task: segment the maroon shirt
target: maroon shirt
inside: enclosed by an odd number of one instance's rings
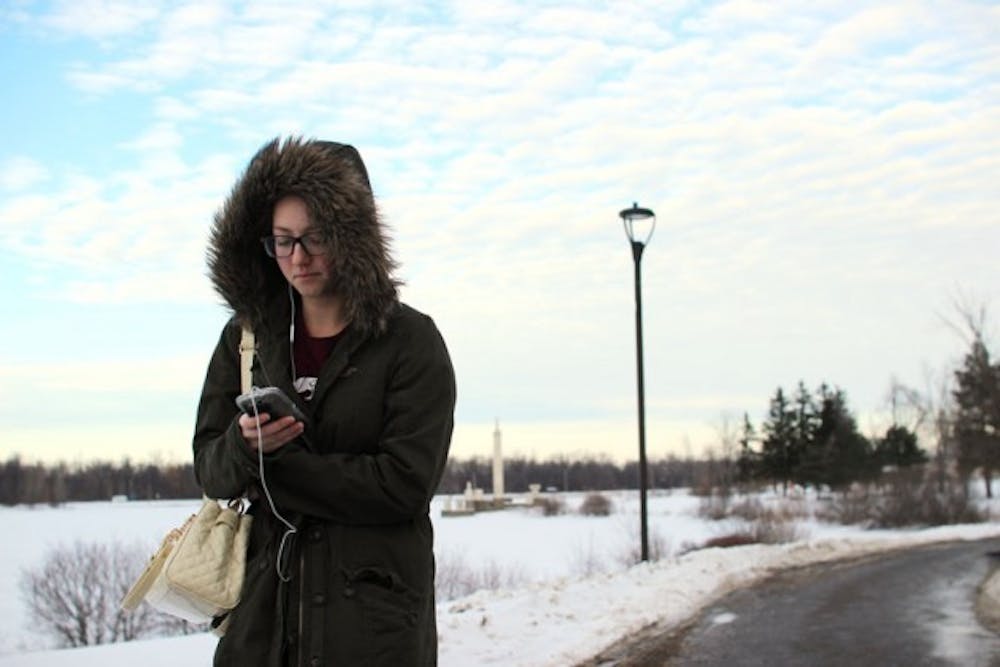
[[[295,389],[305,401],[311,400],[315,390],[317,380],[321,370],[343,332],[333,336],[323,337],[314,337],[309,334],[300,311],[296,315],[296,332],[293,348],[296,377],[294,381]]]

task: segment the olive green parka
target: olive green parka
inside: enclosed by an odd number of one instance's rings
[[[436,665],[433,534],[428,508],[445,464],[452,431],[455,396],[454,372],[444,343],[432,319],[398,301],[387,244],[362,159],[350,145],[293,139],[266,144],[251,161],[215,219],[209,249],[209,271],[214,285],[234,313],[211,357],[199,405],[193,445],[196,477],[207,496],[217,498],[252,497],[254,519],[241,602],[229,617],[215,656],[215,665],[377,665]],[[274,260],[265,255],[260,238],[270,233],[273,203],[290,193],[306,199],[312,221],[324,233],[334,261],[334,276],[350,323],[322,369],[311,401],[302,401],[293,388],[290,333],[294,297]],[[263,492],[257,457],[241,436],[235,399],[240,392],[239,347],[242,324],[253,328],[257,344],[253,374],[254,385],[281,387],[308,416],[304,435],[264,458],[264,481],[278,511],[297,529],[281,549],[285,528],[272,513]]]

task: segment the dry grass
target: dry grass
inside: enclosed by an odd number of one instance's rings
[[[454,552],[447,552],[438,556],[436,566],[435,589],[437,600],[444,601],[459,598],[480,590],[495,590],[522,585],[528,581],[528,577],[522,569],[515,567],[504,567],[493,561],[487,561],[476,567],[470,565],[463,554]]]
[[[630,545],[621,552],[618,558],[618,562],[627,568],[641,562],[641,541],[639,531],[635,530],[630,532],[627,544]],[[648,557],[650,562],[659,561],[670,554],[670,543],[658,532],[652,529],[648,535]]]
[[[701,494],[699,503],[698,512],[699,517],[714,521],[719,521],[728,517],[731,512],[731,497],[729,494],[709,493],[711,494]]]
[[[717,521],[733,518],[742,520],[748,525],[744,528],[709,539],[701,545],[686,544],[682,549],[682,554],[704,548],[741,546],[751,544],[780,544],[792,542],[802,539],[806,535],[797,522],[810,516],[805,500],[800,498],[783,498],[773,503],[766,504],[758,498],[747,498],[735,503],[729,494],[717,494],[703,498],[699,506],[699,516]]]
[[[735,533],[711,538],[703,544],[703,548],[725,548],[737,546],[741,546],[758,543],[758,541],[754,535],[747,533]]]

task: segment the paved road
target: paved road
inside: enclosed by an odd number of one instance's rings
[[[630,643],[614,647],[587,665],[604,667],[703,666],[832,667],[855,666],[1000,667],[1000,637],[977,623],[974,608],[976,588],[999,563],[1000,538],[975,542],[942,544],[843,563],[809,567],[785,573],[753,588],[731,594],[708,608],[687,627],[667,633],[651,629]]]

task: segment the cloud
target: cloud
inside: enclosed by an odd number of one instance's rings
[[[893,43],[901,37],[906,36],[912,39],[914,31],[922,32],[921,28],[926,27],[928,17],[919,6],[885,6],[866,9],[846,17],[826,30],[812,49],[812,55],[817,61],[829,63],[849,61],[870,53],[879,46]]]
[[[41,18],[41,23],[44,27],[68,34],[78,35],[99,40],[108,38],[134,34],[137,30],[157,19],[161,15],[153,3],[126,3],[107,0],[56,0],[50,12]]]
[[[632,410],[634,350],[631,259],[617,212],[635,201],[656,210],[660,224],[643,261],[651,408],[664,414],[708,415],[798,380],[839,380],[864,359],[870,375],[914,367],[946,347],[925,330],[935,294],[960,282],[996,284],[996,271],[983,248],[996,245],[1000,142],[995,110],[1000,55],[988,26],[996,25],[998,9],[969,3],[897,5],[797,5],[733,1],[708,6],[617,3],[615,13],[567,3],[545,9],[524,3],[464,4],[439,14],[409,4],[384,13],[342,4],[295,9],[278,21],[279,5],[164,8],[153,22],[134,15],[136,39],[119,28],[87,33],[106,50],[68,65],[73,82],[101,95],[115,90],[148,101],[148,116],[129,116],[99,162],[60,167],[35,161],[36,175],[18,183],[0,203],[0,244],[37,262],[67,268],[56,289],[66,300],[98,303],[205,302],[203,251],[208,222],[246,160],[270,136],[292,132],[353,141],[366,157],[404,271],[406,299],[433,314],[445,332],[461,376],[461,418],[488,421],[494,411],[509,419],[626,419]],[[867,397],[881,393],[884,382],[867,379]]]
[[[123,148],[140,152],[175,152],[184,146],[184,139],[175,124],[161,121],[147,130],[144,135],[121,144]],[[177,115],[177,108],[173,107],[164,111],[175,116]]]
[[[19,392],[37,397],[57,392],[86,394],[99,393],[127,394],[132,393],[152,394],[159,393],[173,393],[188,394],[199,389],[207,360],[206,355],[124,359],[118,357],[98,358],[82,358],[50,364],[36,361],[28,363],[0,359],[0,378],[5,388],[20,387]],[[3,394],[8,401],[13,397],[7,390]]]
[[[6,159],[0,166],[0,189],[10,192],[27,190],[42,183],[48,179],[50,175],[48,169],[42,164],[36,160],[26,156],[18,156]]]
[[[122,147],[140,154],[139,170],[115,172],[100,178],[67,173],[46,183],[49,193],[21,192],[0,203],[0,244],[38,264],[48,275],[57,275],[52,266],[68,272],[62,292],[72,302],[180,301],[205,302],[207,290],[197,285],[208,282],[204,277],[204,254],[212,215],[230,186],[236,158],[229,156],[207,156],[193,165],[176,156],[180,136],[167,124]]]
[[[193,262],[184,272],[173,266],[168,270],[139,270],[109,278],[85,280],[72,280],[64,283],[59,293],[52,295],[68,303],[100,305],[117,304],[175,304],[182,305],[216,303],[219,299],[212,289],[199,262]]]
[[[151,14],[124,12],[114,15],[107,25],[100,24],[96,30],[79,29],[79,34],[88,37],[118,36],[129,48],[120,49],[128,56],[109,59],[105,62],[77,63],[68,76],[74,84],[89,93],[104,94],[123,88],[145,93],[161,91],[185,79],[214,82],[217,74],[224,71],[228,82],[252,86],[271,74],[302,60],[310,49],[329,54],[334,44],[347,48],[357,43],[357,39],[323,31],[323,15],[315,8],[296,8],[281,4],[255,3],[246,7],[229,8],[219,3],[169,5],[158,15],[156,23],[148,26],[149,31],[128,40],[130,29],[150,23]],[[46,23],[68,31],[79,14],[98,11],[92,6],[88,5],[71,11],[60,11],[45,19]]]
[[[132,82],[131,78],[119,73],[104,71],[92,71],[89,65],[82,65],[78,64],[71,67],[67,73],[67,79],[83,92],[100,95],[125,86]],[[147,93],[156,87],[146,83],[136,87]]]
[[[163,96],[156,98],[154,104],[154,116],[161,121],[168,122],[177,122],[196,121],[199,117],[198,111],[192,104],[170,96]]]

